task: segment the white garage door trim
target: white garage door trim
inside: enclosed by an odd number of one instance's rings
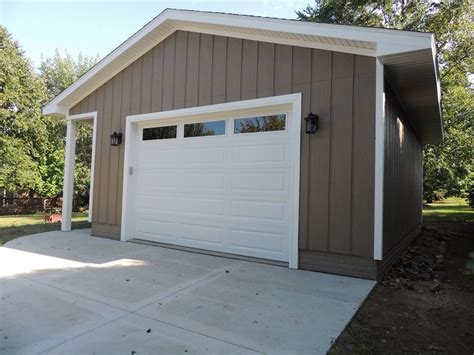
[[[136,139],[139,126],[155,121],[186,117],[198,118],[202,116],[223,115],[245,114],[248,110],[253,114],[257,114],[262,111],[281,109],[289,113],[290,131],[292,135],[293,173],[292,199],[290,209],[289,258],[289,268],[298,269],[298,241],[299,207],[300,155],[301,116],[301,93],[287,95],[204,106],[138,115],[131,115],[126,117],[126,130],[124,144],[125,153],[124,162],[124,173],[122,210],[121,241],[132,239],[133,221],[132,201],[134,193],[132,175],[136,154]]]

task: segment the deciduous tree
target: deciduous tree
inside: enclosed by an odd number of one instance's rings
[[[355,1],[327,0],[318,2],[296,13],[300,20],[340,24],[379,27],[430,32],[435,33],[436,47],[440,70],[445,139],[443,143],[436,145],[425,145],[424,150],[424,197],[428,200],[451,195],[466,195],[474,178],[473,154],[474,150],[474,102],[473,95],[474,35],[473,6],[468,0],[444,2],[436,1],[421,2],[404,0],[392,1],[375,1],[359,0]]]

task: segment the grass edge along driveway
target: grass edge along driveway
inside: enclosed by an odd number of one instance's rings
[[[51,231],[60,230],[60,223],[48,223],[44,221],[44,214],[34,214],[30,215],[16,215],[0,216],[0,246],[4,245],[7,242],[16,238],[28,235]],[[73,213],[73,219],[72,228],[75,229],[90,228],[90,224],[87,220],[87,213]]]

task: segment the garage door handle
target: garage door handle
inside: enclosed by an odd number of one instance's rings
[[[129,167],[129,175],[133,175],[133,167]]]

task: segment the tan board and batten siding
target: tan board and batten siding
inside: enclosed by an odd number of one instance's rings
[[[125,116],[132,114],[138,114],[302,92],[302,116],[312,111],[320,116],[319,131],[313,136],[302,133],[301,152],[301,182],[299,238],[301,268],[334,272],[374,278],[375,270],[373,258],[373,234],[375,110],[375,59],[371,57],[181,31],[177,31],[73,107],[69,114],[98,111],[98,129],[94,194],[93,234],[117,238],[120,232],[124,147],[110,147],[109,138],[112,131],[125,131]]]

